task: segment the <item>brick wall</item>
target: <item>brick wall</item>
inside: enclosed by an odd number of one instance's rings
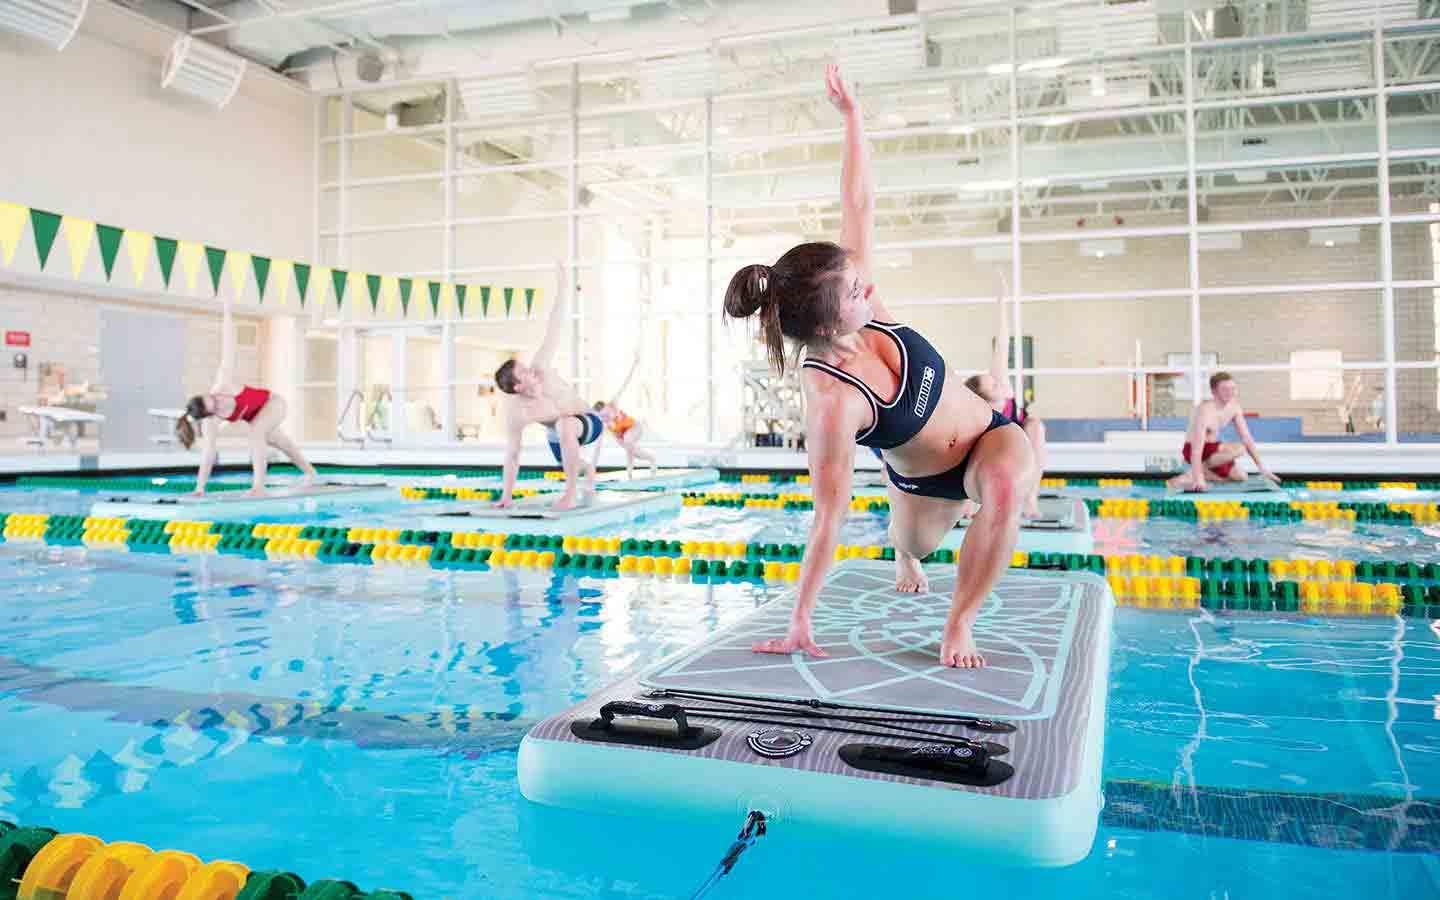
[[[0,405],[6,419],[0,422],[0,446],[19,447],[18,439],[31,431],[28,419],[17,412],[15,407],[36,404],[40,382],[40,366],[49,363],[64,365],[66,385],[75,385],[85,381],[103,385],[107,378],[100,366],[100,327],[102,303],[95,298],[0,285],[0,329],[31,332],[31,346],[25,349],[30,361],[27,370],[17,370],[11,364],[14,354],[22,348],[7,348],[0,362]],[[220,353],[220,318],[138,306],[132,308],[151,314],[170,314],[185,319],[184,371],[177,374],[174,406],[181,406],[189,395],[208,390],[213,380]],[[243,381],[262,381],[258,345],[237,348],[236,378]],[[106,300],[103,304],[118,308],[126,305]],[[243,324],[253,325],[256,320],[240,319]]]

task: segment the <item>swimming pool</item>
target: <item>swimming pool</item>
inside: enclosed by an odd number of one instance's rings
[[[530,725],[785,592],[787,586],[581,577],[529,569],[461,572],[186,556],[158,556],[10,543],[0,549],[0,818],[187,850],[201,856],[409,890],[418,897],[688,897],[712,870],[740,822],[664,822],[585,816],[535,807],[521,798],[515,782],[516,747]],[[1005,870],[976,859],[913,858],[904,847],[787,830],[781,819],[710,897],[745,897],[780,892],[820,897],[953,896],[956,892],[1133,897],[1328,897],[1340,885],[1364,884],[1381,897],[1434,896],[1440,887],[1440,637],[1424,618],[1356,617],[1117,609],[1104,776],[1107,804],[1094,848],[1085,862],[1063,870]],[[1435,561],[1439,539],[1412,527],[1103,520],[1096,523],[1099,552]],[[609,535],[741,541],[803,541],[805,513],[689,507],[672,516],[604,530]],[[0,489],[0,509],[80,513],[94,497],[81,491]],[[291,518],[318,523],[403,522],[417,507],[397,502]],[[846,542],[884,543],[884,516],[860,513],[847,524]]]

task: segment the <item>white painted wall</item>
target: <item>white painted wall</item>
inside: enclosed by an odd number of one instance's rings
[[[60,54],[10,34],[0,32],[0,71],[4,72],[5,135],[0,153],[0,199],[178,238],[198,240],[228,248],[301,259],[310,258],[313,231],[312,114],[309,99],[274,76],[250,66],[239,93],[225,109],[217,111],[159,87],[161,64],[174,33],[109,3],[92,3],[80,32]]]
[[[304,260],[313,257],[313,123],[310,99],[272,74],[250,68],[238,94],[226,108],[218,111],[159,87],[161,64],[175,33],[108,3],[92,3],[80,33],[60,54],[8,33],[0,33],[0,64],[4,85],[5,134],[0,143],[0,199],[118,226],[235,249]],[[0,371],[0,408],[8,411],[0,437],[11,439],[27,429],[13,407],[35,402],[35,371],[41,361],[64,365],[68,380],[104,382],[96,354],[101,303],[147,307],[186,319],[185,371],[177,374],[175,405],[182,405],[186,395],[209,387],[219,353],[219,320],[213,301],[128,296],[120,279],[105,291],[36,289],[31,282],[5,284],[6,272],[0,268],[0,328],[33,332],[29,379],[10,367]],[[295,397],[296,334],[293,319],[265,331],[280,339],[239,353],[237,376],[269,385],[289,397]],[[62,236],[53,253],[65,253]]]

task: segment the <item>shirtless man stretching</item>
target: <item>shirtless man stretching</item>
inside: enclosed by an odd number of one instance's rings
[[[496,386],[507,396],[503,402],[506,425],[506,451],[504,463],[502,495],[495,506],[505,509],[513,504],[513,490],[518,473],[522,434],[526,426],[536,423],[546,426],[551,452],[564,470],[565,486],[561,496],[551,505],[554,510],[568,510],[577,506],[577,476],[581,476],[587,493],[593,490],[594,469],[581,459],[580,448],[596,441],[604,431],[604,424],[577,392],[550,366],[563,334],[567,306],[564,292],[557,292],[543,341],[528,366],[514,359],[503,363],[495,373]]]
[[[1248,477],[1235,463],[1242,453],[1249,453],[1264,478],[1278,484],[1281,480],[1268,470],[1260,459],[1256,446],[1246,424],[1243,408],[1238,401],[1238,388],[1228,372],[1216,372],[1209,380],[1212,397],[1198,404],[1191,419],[1181,456],[1190,464],[1190,470],[1174,477],[1167,482],[1169,489],[1190,492],[1208,490],[1207,478],[1243,482]],[[1219,443],[1219,432],[1233,420],[1241,443]]]

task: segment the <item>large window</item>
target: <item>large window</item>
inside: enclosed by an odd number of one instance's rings
[[[970,373],[989,365],[998,296],[1018,297],[1008,322],[1028,343],[1013,372],[1035,411],[1051,420],[1051,440],[1102,441],[1107,430],[1179,428],[1215,370],[1234,374],[1257,434],[1288,440],[1435,440],[1440,427],[1440,267],[1440,22],[1431,3],[1401,14],[1381,3],[1378,23],[1336,17],[1325,4],[1231,4],[1200,10],[1145,0],[1123,4],[1071,3],[1020,11],[1008,4],[724,39],[685,49],[547,61],[508,76],[436,80],[397,106],[393,92],[354,90],[326,98],[318,120],[320,245],[324,264],[467,283],[465,309],[447,298],[392,335],[360,305],[327,322],[306,394],[334,391],[329,416],[355,391],[375,393],[384,379],[403,385],[401,431],[442,440],[497,436],[487,381],[497,363],[534,350],[556,297],[572,300],[560,365],[588,399],[609,399],[635,364],[638,373],[620,400],[661,441],[722,443],[746,440],[744,367],[764,354],[744,325],[720,320],[721,296],[735,269],[773,260],[798,241],[839,238],[841,124],[822,93],[822,66],[838,58],[865,103],[876,184],[876,282],[890,308],[925,331],[955,367]]]

